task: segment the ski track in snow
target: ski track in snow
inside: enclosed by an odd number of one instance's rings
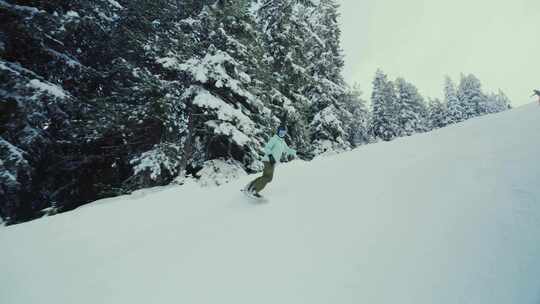
[[[265,192],[268,204],[251,204],[239,191],[254,175],[218,188],[201,188],[193,184],[141,190],[129,196],[102,200],[67,213],[0,229],[0,303],[18,304],[39,303],[304,303],[401,303],[540,304],[540,184],[540,107],[532,104],[506,112],[474,119],[446,128],[386,143],[364,146],[351,152],[307,162],[297,161],[277,168],[275,178]]]

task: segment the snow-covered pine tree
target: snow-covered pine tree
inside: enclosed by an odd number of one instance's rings
[[[498,96],[497,101],[497,106],[498,110],[502,111],[506,111],[507,110],[512,109],[512,102],[508,96],[500,89],[499,88],[497,95]]]
[[[382,70],[378,69],[373,82],[373,89],[371,98],[372,114],[370,129],[370,131],[374,139],[380,139],[385,141],[389,141],[400,135],[399,134],[399,127],[396,114],[396,98],[395,88],[393,82],[389,80],[386,74]]]
[[[485,105],[487,97],[482,91],[481,84],[480,80],[472,74],[464,75],[462,73],[460,82],[457,93],[460,103],[464,110],[464,118],[467,119],[481,115],[485,114]]]
[[[334,104],[331,104],[315,114],[310,125],[311,137],[313,144],[313,152],[315,155],[342,152],[350,149],[350,144],[348,140],[348,133],[344,125],[344,121],[352,120],[352,115],[344,116],[349,112],[345,112]]]
[[[441,128],[446,126],[449,124],[448,111],[447,105],[437,98],[430,100],[428,104],[428,122],[430,130]]]
[[[178,8],[175,12],[180,20],[186,23],[190,24],[193,22],[197,22],[197,17],[198,13],[202,11],[205,6],[214,4],[217,0],[171,0],[175,1]]]
[[[362,93],[358,85],[354,85],[353,87],[348,89],[343,98],[343,104],[347,112],[351,114],[350,121],[344,121],[345,129],[348,137],[348,141],[351,143],[352,147],[355,147],[367,144],[372,141],[370,135],[369,129],[370,113],[366,102],[362,97]]]
[[[205,7],[197,18],[197,22],[186,23],[197,36],[194,40],[197,51],[189,58],[185,59],[173,53],[159,61],[163,65],[184,75],[188,85],[180,100],[186,105],[191,126],[188,130],[185,155],[190,167],[199,168],[203,166],[205,161],[219,158],[236,160],[249,170],[256,170],[260,166],[259,152],[265,139],[262,132],[271,121],[269,109],[265,107],[264,103],[251,92],[256,87],[252,77],[260,67],[261,53],[254,22],[248,11],[249,1],[216,1],[211,5]]]
[[[365,141],[355,134],[356,117],[364,117],[363,110],[348,98],[340,74],[343,65],[340,53],[335,1],[295,0],[178,0],[88,1],[76,0],[66,2],[50,1],[26,1],[15,5],[0,0],[0,128],[6,131],[1,134],[0,194],[7,202],[0,202],[0,217],[8,219],[8,224],[41,216],[54,200],[58,212],[67,211],[87,202],[145,187],[166,184],[187,169],[192,173],[210,160],[226,157],[237,166],[256,171],[262,143],[279,123],[288,125],[291,144],[305,154],[312,152],[309,124],[316,117],[336,117],[335,123],[321,124],[313,129],[335,142]]]
[[[342,151],[350,149],[351,144],[348,130],[352,128],[353,117],[344,103],[346,87],[341,74],[344,64],[343,53],[339,43],[341,34],[338,22],[338,6],[334,0],[321,0],[316,7],[304,9],[302,16],[307,20],[308,39],[306,43],[310,51],[307,54],[308,65],[307,70],[310,77],[305,89],[305,95],[309,100],[311,105],[310,118],[311,122],[310,127],[311,140],[315,155],[331,151]]]
[[[308,131],[309,127],[308,119],[310,102],[304,93],[304,89],[310,78],[306,69],[308,63],[306,55],[308,51],[307,45],[309,29],[307,22],[303,15],[306,7],[311,5],[310,1],[286,0],[261,0],[256,13],[258,29],[262,37],[262,42],[265,52],[264,57],[267,70],[264,81],[267,88],[263,94],[262,98],[267,100],[272,112],[278,119],[275,124],[283,124],[287,126],[292,144],[303,154],[311,154],[311,148]]]
[[[192,39],[191,35],[183,33],[180,21],[183,15],[196,14],[198,10],[187,6],[184,2],[172,0],[160,0],[158,1],[134,1],[128,7],[128,12],[122,21],[120,34],[116,42],[119,48],[123,47],[129,50],[137,50],[130,56],[139,57],[136,62],[145,62],[145,67],[139,67],[124,61],[117,62],[116,67],[124,71],[118,75],[125,75],[119,81],[134,82],[131,87],[120,94],[144,105],[144,107],[129,112],[132,120],[141,120],[148,119],[157,123],[159,131],[153,134],[154,142],[150,145],[146,145],[145,149],[132,154],[129,162],[133,169],[133,173],[123,184],[124,188],[131,190],[146,186],[167,184],[179,174],[184,157],[187,130],[189,125],[188,109],[181,99],[185,88],[183,79],[170,72],[168,66],[162,61],[173,49],[176,54],[192,54],[191,44],[179,45],[177,41],[188,41]]]
[[[424,99],[419,93],[417,88],[412,84],[406,81],[402,77],[395,80],[396,96],[396,110],[397,120],[399,127],[399,136],[409,136],[418,132],[424,132],[428,130],[427,123],[427,108],[425,104]]]
[[[463,108],[462,104],[458,98],[456,86],[450,77],[446,75],[444,83],[444,102],[448,110],[448,124],[458,123],[466,119],[465,109]]]
[[[486,114],[496,113],[500,112],[505,111],[511,108],[511,102],[504,92],[502,90],[498,90],[498,93],[491,93],[487,95],[487,98],[484,110]]]
[[[329,81],[334,84],[338,85],[339,92],[340,96],[345,90],[344,81],[341,73],[344,67],[344,58],[343,51],[340,45],[341,32],[338,21],[339,15],[338,11],[339,5],[333,0],[320,0],[317,6],[310,7],[306,7],[302,10],[299,18],[305,19],[306,28],[305,30],[307,38],[306,44],[308,52],[306,58],[308,64],[307,68],[310,76],[320,85],[324,85],[324,81]]]
[[[0,8],[1,66],[6,67],[1,74],[11,81],[0,81],[0,91],[19,100],[16,107],[11,107],[11,98],[0,97],[9,106],[0,111],[17,119],[8,119],[3,135],[10,144],[25,152],[20,154],[31,165],[18,173],[20,178],[18,191],[10,190],[6,196],[7,214],[11,221],[17,222],[41,215],[41,210],[51,207],[49,202],[57,202],[58,211],[70,210],[88,201],[125,192],[122,182],[131,175],[130,158],[160,141],[161,124],[153,117],[150,104],[165,93],[159,86],[159,70],[149,70],[154,67],[151,56],[146,56],[145,47],[161,29],[153,27],[153,18],[168,18],[167,11],[174,12],[173,2],[168,0],[119,2],[106,0],[86,1],[75,0],[68,3],[53,1],[27,1],[25,5],[12,5],[2,1]]]

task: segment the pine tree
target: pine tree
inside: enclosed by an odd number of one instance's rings
[[[372,136],[376,139],[380,139],[385,141],[389,141],[400,135],[399,134],[399,127],[396,115],[396,95],[394,85],[392,81],[388,80],[388,76],[379,69],[376,73],[373,83],[373,88],[371,100],[372,108],[372,117],[370,129]]]
[[[512,102],[509,98],[503,91],[499,89],[497,95],[497,107],[500,112],[512,109]]]
[[[148,66],[144,68],[140,68],[128,66],[124,67],[122,61],[118,66],[132,73],[139,82],[135,89],[121,94],[145,102],[145,108],[132,112],[134,120],[141,116],[148,116],[160,125],[160,133],[153,135],[157,142],[131,157],[130,163],[133,168],[133,174],[122,185],[130,190],[151,185],[163,185],[168,183],[185,169],[181,166],[186,157],[184,153],[190,118],[188,108],[182,100],[182,96],[186,88],[178,75],[170,72],[170,63],[164,60],[173,58],[173,54],[192,54],[193,50],[183,45],[179,45],[177,41],[188,41],[194,37],[190,35],[185,35],[180,26],[181,18],[193,14],[198,14],[198,10],[185,2],[170,0],[160,0],[155,2],[143,1],[135,1],[130,9],[129,17],[125,19],[122,25],[123,30],[116,41],[118,48],[136,49],[133,55],[141,56],[140,61],[146,62]],[[134,24],[141,29],[133,33]]]
[[[431,99],[428,105],[428,113],[429,128],[433,130],[447,126],[449,123],[448,113],[448,109],[445,103],[441,102],[441,100],[437,98]]]
[[[304,95],[304,89],[310,78],[306,69],[308,63],[306,57],[307,49],[306,42],[308,38],[308,26],[305,19],[301,17],[304,5],[294,0],[264,0],[257,12],[257,25],[265,52],[263,63],[267,66],[267,71],[262,77],[267,89],[262,94],[277,120],[273,125],[282,124],[287,126],[292,145],[296,147],[304,154],[309,154],[311,150],[308,132],[309,99]]]
[[[345,94],[345,82],[341,75],[344,64],[343,56],[340,44],[340,38],[341,34],[338,22],[338,6],[334,0],[322,0],[315,8],[304,8],[302,17],[306,18],[308,27],[308,39],[306,43],[309,50],[307,57],[308,62],[307,71],[310,77],[307,83],[304,94],[310,100],[312,116],[308,117],[312,122],[310,126],[311,140],[316,154],[330,150],[339,151],[351,149],[347,130],[351,128],[352,115],[343,103]]]
[[[343,98],[343,103],[348,113],[351,114],[349,120],[345,120],[345,125],[346,127],[345,131],[347,134],[348,140],[352,147],[356,147],[370,143],[371,139],[369,129],[370,113],[365,100],[361,97],[362,93],[358,85],[355,85],[347,91]]]
[[[36,9],[21,10],[21,7],[5,3],[0,11],[2,43],[0,65],[6,64],[14,73],[0,82],[0,95],[7,91],[7,105],[15,95],[20,102],[1,111],[18,113],[2,134],[10,143],[26,153],[20,153],[33,165],[20,171],[19,190],[8,188],[9,192],[2,196],[11,207],[6,214],[15,222],[39,216],[42,209],[52,207],[50,202],[55,202],[59,211],[70,210],[85,202],[112,195],[117,195],[133,189],[124,183],[133,173],[130,161],[159,143],[168,123],[160,119],[162,109],[157,106],[168,95],[179,96],[178,87],[162,83],[163,71],[155,62],[153,45],[157,45],[157,40],[168,38],[162,33],[172,29],[177,11],[173,0],[141,1],[85,1],[75,0],[66,2],[52,1],[29,1]],[[32,81],[38,86],[44,84],[55,89],[51,91],[37,90],[30,95],[31,88],[23,89],[10,80],[16,80],[20,85]],[[136,188],[152,185],[156,183],[139,183]],[[24,124],[36,130],[32,136],[27,136],[30,130]],[[158,184],[169,182],[164,178]],[[32,112],[26,111],[31,104]]]
[[[251,75],[257,76],[257,72],[261,67],[262,54],[255,29],[255,23],[248,11],[249,1],[217,1],[214,5],[206,7],[199,17],[200,21],[196,29],[200,36],[200,46],[204,53],[191,58],[178,65],[177,69],[184,72],[192,82],[181,99],[191,107],[190,111],[195,115],[193,141],[192,166],[200,166],[204,161],[218,158],[235,159],[251,170],[256,170],[259,165],[259,152],[265,139],[263,133],[270,120],[269,111],[263,102],[252,93],[258,89],[257,84]]]
[[[509,99],[502,90],[499,90],[498,93],[491,93],[487,95],[487,98],[485,106],[485,113],[488,114],[501,112],[507,110],[511,108],[511,103]]]
[[[467,75],[462,74],[458,90],[458,98],[464,111],[464,118],[467,119],[481,115],[485,114],[485,103],[487,98],[485,94],[482,92],[480,80],[475,76],[471,74]]]
[[[399,127],[399,136],[409,136],[418,132],[424,132],[428,130],[427,123],[427,109],[423,98],[419,93],[416,87],[410,83],[406,82],[403,78],[398,78],[395,83],[396,89],[396,96],[397,120]]]
[[[308,27],[308,48],[309,50],[307,59],[310,66],[310,75],[325,78],[339,85],[343,85],[344,81],[341,74],[344,66],[344,58],[343,51],[340,45],[341,30],[338,21],[339,15],[338,11],[339,7],[335,0],[321,0],[317,6],[306,10],[307,16],[303,17],[307,19]]]
[[[462,104],[458,98],[457,91],[454,83],[450,77],[446,75],[445,79],[444,90],[444,102],[448,110],[448,124],[458,123],[466,119],[465,109],[463,108]]]
[[[310,126],[312,135],[313,147],[313,153],[316,155],[326,153],[334,153],[350,149],[350,144],[347,140],[347,133],[343,121],[351,118],[350,116],[344,117],[343,115],[349,113],[345,113],[332,104],[316,114]]]

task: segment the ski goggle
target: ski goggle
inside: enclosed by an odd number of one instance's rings
[[[281,137],[285,137],[285,136],[287,133],[287,131],[282,129],[280,130],[278,130],[278,136]]]

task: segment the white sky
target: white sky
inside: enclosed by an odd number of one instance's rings
[[[400,76],[415,84],[425,97],[442,97],[443,76],[447,74],[457,82],[461,72],[475,74],[482,82],[485,91],[495,91],[500,88],[509,96],[515,106],[524,104],[535,100],[530,97],[534,88],[540,89],[540,0],[409,0],[405,1],[391,0],[336,0],[341,4],[342,44],[346,57],[345,78],[351,84],[358,82],[364,92],[364,98],[369,99],[375,70],[379,67],[393,78]]]

